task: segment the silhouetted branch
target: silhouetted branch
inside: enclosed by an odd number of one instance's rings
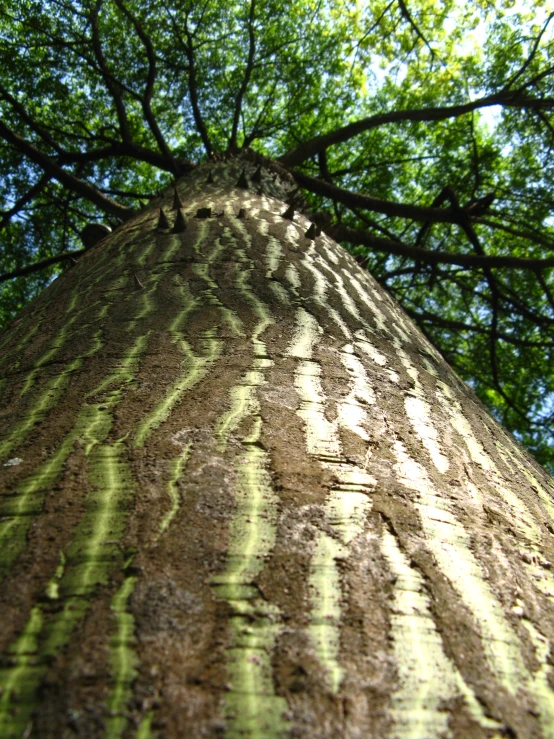
[[[500,105],[538,110],[550,109],[554,107],[554,99],[548,98],[532,98],[523,96],[516,91],[504,90],[498,93],[484,97],[468,103],[451,106],[428,108],[411,109],[378,114],[352,123],[327,133],[302,142],[281,157],[280,161],[287,166],[296,166],[308,158],[332,145],[344,142],[366,131],[386,124],[410,121],[415,122],[432,122],[460,116],[478,109]]]
[[[434,208],[394,202],[349,191],[306,174],[298,170],[289,170],[298,184],[312,192],[342,203],[349,207],[365,209],[391,216],[411,219],[417,221],[443,222],[459,224],[459,214],[449,209]]]
[[[90,17],[92,33],[92,43],[93,49],[98,65],[100,72],[114,103],[119,124],[122,140],[128,142],[132,141],[125,105],[119,89],[118,82],[112,74],[109,69],[103,53],[98,26],[98,13],[102,2],[97,2],[95,7],[91,13]]]
[[[450,329],[456,332],[465,331],[482,335],[487,336],[489,332],[488,328],[474,324],[469,324],[464,322],[446,318],[423,310],[404,305],[403,308],[418,324],[425,323],[434,326],[438,326]],[[532,348],[545,347],[554,347],[554,342],[540,341],[535,341],[522,339],[512,334],[497,332],[498,339],[516,346]]]
[[[22,197],[18,199],[14,205],[9,210],[4,212],[0,221],[0,231],[4,229],[9,222],[11,218],[22,210],[24,206],[32,200],[45,188],[52,178],[50,174],[44,173],[39,179]]]
[[[237,135],[243,99],[249,84],[254,65],[255,51],[255,37],[253,25],[255,8],[255,0],[251,0],[248,21],[248,29],[249,41],[247,62],[243,79],[235,100],[232,128],[228,147],[229,151],[234,152],[237,147]]]
[[[68,252],[63,254],[51,257],[36,263],[21,268],[12,272],[0,275],[0,283],[19,277],[27,275],[44,269],[47,267],[60,262],[72,259],[76,259],[80,256],[85,253],[86,249]]]
[[[98,161],[109,158],[118,158],[125,157],[143,161],[157,168],[167,171],[174,172],[171,164],[164,156],[157,152],[146,148],[132,142],[117,142],[107,146],[94,149],[87,151],[62,151],[58,159],[61,164],[68,163],[82,163]]]
[[[212,154],[213,150],[209,135],[199,107],[198,92],[196,73],[196,66],[194,50],[192,38],[188,26],[188,17],[185,15],[185,26],[186,40],[184,47],[188,62],[188,69],[189,97],[190,97],[194,120],[208,156]]]
[[[243,148],[248,148],[260,133],[260,129],[261,123],[269,108],[273,107],[275,95],[278,85],[278,80],[273,80],[272,88],[267,97],[254,123],[250,132],[245,136]]]
[[[427,47],[433,58],[435,56],[435,52],[431,47],[427,40],[413,19],[410,13],[404,0],[398,0],[398,4],[400,8],[402,16],[406,19],[410,26],[412,27],[416,34],[423,42]]]
[[[102,194],[99,190],[68,172],[26,140],[14,132],[4,123],[0,120],[0,136],[31,160],[37,164],[48,174],[70,190],[93,203],[103,211],[121,220],[126,220],[133,215],[134,211],[121,205]]]
[[[522,76],[531,64],[535,56],[543,36],[547,29],[551,21],[554,17],[554,13],[550,13],[535,41],[529,55],[521,67],[508,81],[504,87],[508,88],[512,87],[516,80]]]
[[[145,49],[148,61],[148,68],[147,79],[144,94],[141,99],[141,103],[145,118],[162,154],[168,162],[172,171],[177,175],[178,169],[171,152],[159,127],[151,108],[151,104],[157,72],[156,65],[156,57],[152,43],[149,37],[144,30],[141,23],[135,15],[131,13],[122,0],[116,0],[116,4],[129,20],[132,24]]]
[[[554,267],[554,257],[542,259],[506,256],[492,256],[477,254],[456,254],[447,252],[429,251],[420,247],[407,245],[401,242],[380,238],[366,232],[339,224],[331,226],[328,230],[330,235],[336,240],[362,245],[374,250],[406,257],[428,264],[451,264],[465,267],[490,268],[514,268],[535,271]]]
[[[554,242],[541,236],[542,235],[526,230],[516,229],[489,219],[477,216],[473,218],[474,223],[485,225],[493,229],[502,231],[511,235],[523,238],[532,242],[546,247],[554,251]]]
[[[0,86],[0,97],[4,99],[24,122],[29,126],[29,128],[39,135],[43,140],[46,143],[58,152],[60,151],[60,147],[47,130],[33,119],[24,105],[15,98],[4,88]]]

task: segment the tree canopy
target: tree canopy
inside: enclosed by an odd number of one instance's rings
[[[554,368],[554,244],[552,147],[554,143],[554,16],[543,2],[432,0],[291,0],[287,4],[273,0],[5,0],[0,11],[0,179],[1,264],[0,323],[6,323],[83,249],[79,234],[87,223],[102,221],[114,228],[167,184],[207,158],[216,158],[250,148],[276,161],[293,175],[317,223],[342,244],[389,290],[493,412],[545,464],[553,470]]]

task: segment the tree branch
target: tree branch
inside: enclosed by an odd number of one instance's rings
[[[391,216],[411,219],[417,221],[443,222],[460,224],[460,215],[452,209],[446,209],[411,205],[384,200],[371,196],[363,195],[349,191],[308,175],[298,170],[289,170],[298,184],[312,192],[342,203],[349,207],[365,209]]]
[[[132,141],[125,105],[119,90],[117,81],[109,70],[103,54],[98,27],[98,15],[101,2],[97,2],[96,6],[91,13],[90,17],[92,32],[92,45],[99,67],[102,76],[114,103],[119,124],[122,140],[128,142]]]
[[[273,106],[275,95],[278,85],[278,80],[273,80],[272,88],[267,97],[254,123],[250,132],[245,137],[243,144],[243,148],[249,148],[252,143],[258,136],[260,132],[260,128],[262,121],[266,114],[268,109]]]
[[[0,136],[19,151],[41,167],[48,174],[66,187],[94,204],[103,211],[121,220],[128,220],[136,211],[125,207],[105,196],[93,186],[79,179],[72,174],[66,171],[49,157],[44,154],[32,144],[14,132],[4,123],[0,120]]]
[[[188,26],[188,16],[185,15],[185,31],[187,39],[184,45],[185,51],[189,65],[188,70],[189,94],[192,107],[194,120],[208,156],[212,156],[213,150],[206,126],[199,107],[195,59],[192,38]]]
[[[31,118],[23,105],[8,92],[0,86],[0,96],[6,100],[25,123],[59,154],[59,160],[63,162],[78,162],[95,161],[107,157],[126,156],[144,161],[158,168],[166,170],[175,174],[177,170],[175,163],[171,157],[169,164],[165,156],[161,156],[157,153],[130,141],[114,142],[107,146],[87,152],[74,152],[63,150],[50,134],[51,133]]]
[[[531,64],[535,56],[543,36],[547,29],[551,21],[554,17],[554,13],[550,13],[542,28],[536,38],[530,53],[521,67],[506,83],[506,88],[512,87],[516,80],[522,76]]]
[[[436,55],[427,40],[413,19],[410,13],[404,0],[398,0],[398,4],[402,15],[407,21],[414,30],[416,34],[423,42],[427,47],[433,58]]]
[[[242,102],[250,81],[254,63],[255,51],[255,36],[253,26],[255,7],[255,0],[251,0],[248,22],[248,26],[249,44],[247,62],[244,76],[236,97],[234,111],[231,135],[229,141],[228,150],[232,152],[236,151],[237,145],[237,134],[242,106]]]
[[[50,133],[37,123],[29,114],[25,107],[4,88],[0,85],[0,97],[7,101],[21,119],[51,147],[58,152],[60,151],[60,147],[54,139],[50,135]]]
[[[141,102],[145,118],[162,154],[169,164],[171,170],[174,174],[178,174],[178,168],[175,162],[172,154],[159,127],[151,108],[151,101],[153,96],[154,86],[157,74],[155,53],[150,39],[144,30],[140,22],[128,9],[122,0],[116,0],[116,4],[129,20],[132,24],[145,49],[148,60],[148,68],[147,79],[144,93]]]
[[[332,145],[344,142],[363,132],[386,124],[409,121],[418,122],[427,122],[438,121],[460,116],[472,111],[496,105],[503,105],[509,107],[528,107],[534,109],[548,109],[554,107],[554,100],[549,98],[541,99],[523,97],[518,91],[504,90],[498,93],[481,98],[471,102],[457,105],[431,108],[411,109],[378,114],[352,123],[333,131],[302,142],[281,157],[280,161],[287,166],[296,166],[320,151]]]
[[[469,324],[459,321],[442,317],[421,309],[416,309],[403,304],[403,308],[409,316],[415,320],[418,325],[422,322],[432,326],[446,328],[456,332],[463,331],[488,336],[488,328],[474,324]],[[497,335],[499,340],[517,346],[535,348],[543,347],[550,348],[554,346],[553,342],[536,342],[531,340],[519,338],[510,334],[506,334],[499,332]]]
[[[173,171],[165,157],[157,152],[146,148],[131,142],[120,142],[88,151],[62,151],[57,160],[62,163],[73,163],[80,164],[90,162],[99,161],[106,158],[122,157],[126,157],[145,162],[157,168],[167,171]]]
[[[46,187],[52,178],[50,174],[44,173],[39,179],[22,197],[18,199],[11,209],[4,212],[0,221],[0,231],[2,231],[7,225],[12,217],[22,210],[23,207],[32,200]]]
[[[331,226],[328,230],[330,235],[337,240],[366,246],[377,251],[402,256],[428,264],[451,264],[465,267],[490,268],[509,268],[524,269],[534,271],[554,267],[554,257],[542,259],[506,256],[490,256],[479,254],[456,254],[445,252],[429,251],[420,247],[407,245],[401,242],[380,238],[367,233],[341,224]]]
[[[71,251],[60,255],[54,256],[11,272],[0,275],[0,283],[36,272],[54,264],[70,259],[75,259],[84,254],[86,250]]]
[[[488,226],[493,229],[500,230],[510,234],[530,241],[548,248],[554,251],[554,243],[531,231],[517,229],[491,220],[477,215],[473,220],[476,223]]]

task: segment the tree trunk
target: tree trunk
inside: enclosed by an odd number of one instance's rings
[[[0,453],[2,479],[0,570],[2,575],[0,736],[51,737],[377,737],[554,737],[554,697],[551,646],[554,635],[554,503],[552,481],[485,410],[390,297],[331,238],[305,236],[311,223],[302,215],[284,218],[287,182],[242,160],[199,166],[179,187],[187,228],[176,228],[171,191],[93,248],[28,307],[2,338],[3,405]],[[250,179],[249,190],[235,186],[244,165]],[[172,228],[157,227],[161,204]]]

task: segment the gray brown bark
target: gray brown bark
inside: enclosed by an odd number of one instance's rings
[[[231,160],[198,168],[178,185],[187,226],[180,234],[157,228],[160,205],[174,224],[173,192],[125,223],[48,288],[0,339],[3,386],[0,446],[2,490],[0,529],[1,611],[0,716],[2,736],[444,737],[554,737],[554,699],[550,652],[554,631],[554,506],[552,481],[490,416],[396,304],[341,248],[325,235],[305,237],[310,222],[299,213],[287,220],[282,183],[263,169],[261,182],[247,190],[235,186],[244,165],[251,180],[256,166]]]

